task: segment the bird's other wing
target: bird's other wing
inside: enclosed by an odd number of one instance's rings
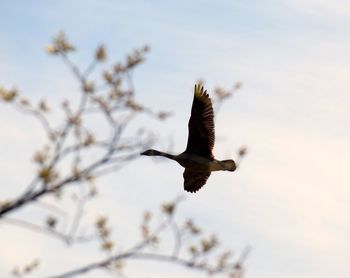
[[[187,145],[186,152],[196,154],[201,156],[206,157],[212,160],[214,158],[212,152],[214,146],[215,138],[214,115],[211,100],[206,90],[200,85],[195,85],[194,92],[194,97],[192,105],[191,116],[188,125],[189,133]]]
[[[193,193],[199,190],[205,184],[211,173],[212,172],[198,172],[190,170],[189,168],[185,168],[185,170],[183,174],[184,180],[184,190],[189,192]]]

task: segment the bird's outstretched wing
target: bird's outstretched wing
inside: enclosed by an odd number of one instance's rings
[[[214,145],[215,139],[214,116],[211,100],[206,90],[200,85],[195,85],[194,92],[194,97],[192,106],[191,115],[188,125],[189,133],[187,145],[186,152],[196,154],[213,160],[213,156],[212,152]]]
[[[192,193],[197,191],[205,184],[211,173],[212,172],[199,172],[193,171],[188,168],[185,168],[185,170],[183,174],[184,180],[184,190],[185,190]]]

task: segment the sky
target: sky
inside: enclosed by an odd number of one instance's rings
[[[186,146],[188,121],[194,82],[200,78],[205,79],[209,92],[216,85],[229,88],[238,81],[243,83],[242,89],[224,104],[215,118],[217,142],[215,148],[216,157],[224,159],[237,157],[237,149],[243,145],[248,147],[248,154],[238,171],[212,174],[206,185],[196,194],[184,194],[186,198],[179,211],[179,218],[193,217],[207,232],[216,232],[222,241],[239,254],[248,244],[252,250],[246,262],[246,278],[300,277],[304,278],[349,277],[350,273],[350,220],[349,158],[350,152],[350,105],[350,30],[350,4],[346,1],[287,0],[249,1],[84,1],[0,1],[0,84],[7,87],[17,86],[21,93],[32,99],[46,98],[52,101],[58,101],[69,92],[76,90],[77,85],[69,72],[58,59],[50,57],[43,50],[58,31],[63,30],[79,50],[73,57],[78,64],[85,66],[98,44],[106,44],[109,57],[114,60],[122,59],[129,51],[145,44],[151,47],[146,63],[135,72],[134,79],[138,98],[149,106],[173,112],[173,116],[164,123],[142,118],[140,123],[154,129],[159,138],[154,148],[167,149],[167,139],[172,138],[174,152],[182,152]],[[141,157],[118,172],[104,179],[98,203],[88,208],[92,217],[106,211],[110,214],[122,239],[121,245],[131,242],[135,232],[132,227],[138,223],[143,209],[147,208],[155,210],[159,204],[183,194],[182,168],[170,161],[161,162]],[[0,263],[0,277],[6,277],[14,265],[27,263],[34,256],[43,260],[37,275],[43,276],[68,270],[75,265],[98,258],[102,254],[83,247],[70,248],[71,256],[65,256],[68,248],[60,243],[14,226],[0,225],[0,244],[2,251]],[[3,134],[0,139],[1,196],[14,196],[31,176],[34,169],[30,161],[33,151],[39,147],[43,139],[40,128],[32,119],[17,112],[5,105],[0,105],[0,127]],[[132,277],[202,277],[199,273],[187,272],[184,268],[155,264],[130,263],[126,273]],[[104,272],[97,272],[85,277],[110,277]],[[57,258],[52,260],[52,249],[57,253]],[[32,215],[30,211],[22,213],[28,217]]]

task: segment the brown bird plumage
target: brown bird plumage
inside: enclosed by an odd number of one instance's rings
[[[214,113],[213,112],[212,103],[207,92],[203,87],[199,85],[195,85],[193,103],[192,102],[191,116],[188,125],[188,129],[189,133],[186,151],[185,152],[197,154],[201,156],[206,157],[213,161],[214,157],[212,153],[215,141]]]
[[[212,153],[215,141],[214,113],[213,112],[212,103],[206,90],[200,85],[195,85],[194,91],[194,95],[191,112],[191,116],[188,125],[189,135],[186,150],[182,153],[178,155],[173,155],[151,149],[141,153],[141,155],[156,156],[162,156],[176,161],[186,169],[183,174],[184,180],[184,189],[189,192],[196,192],[205,184],[212,171],[224,170],[233,171],[236,169],[236,163],[232,160],[226,160],[220,161],[215,159],[213,153]]]

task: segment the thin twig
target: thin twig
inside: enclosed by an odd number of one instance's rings
[[[83,193],[83,195],[78,201],[78,202],[75,215],[72,223],[70,229],[69,235],[68,237],[72,240],[73,240],[78,229],[81,219],[83,215],[84,207],[90,195]],[[82,185],[81,188],[83,188]]]
[[[52,228],[48,228],[48,227],[35,224],[24,220],[13,218],[6,218],[2,220],[3,222],[4,223],[21,227],[40,233],[55,237],[58,239],[63,241],[68,244],[72,242],[71,238],[67,235],[56,230]],[[74,242],[85,243],[92,240],[97,237],[93,236],[88,236],[84,237],[82,236],[78,236],[74,238]]]

